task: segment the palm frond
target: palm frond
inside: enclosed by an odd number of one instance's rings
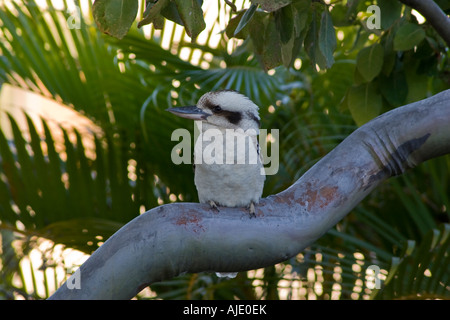
[[[450,225],[444,224],[441,228],[431,230],[424,238],[422,242],[417,246],[414,240],[406,242],[403,247],[403,254],[392,259],[391,268],[381,290],[373,292],[376,299],[448,299],[450,295]]]
[[[67,130],[61,128],[65,149],[57,153],[55,149],[55,141],[45,121],[41,120],[46,135],[43,141],[37,132],[33,121],[26,115],[30,140],[25,139],[15,119],[9,116],[13,134],[13,140],[6,139],[5,135],[0,130],[0,156],[2,165],[0,187],[2,191],[0,219],[4,225],[15,226],[18,221],[26,227],[30,235],[35,234],[90,252],[96,248],[86,244],[95,240],[96,235],[106,239],[123,224],[137,214],[140,203],[132,200],[133,188],[128,182],[127,172],[117,170],[116,158],[114,154],[116,148],[112,142],[105,149],[96,137],[95,161],[86,156],[81,136],[75,130],[76,144],[72,144]],[[111,200],[112,196],[117,195],[118,189],[128,201],[116,202]],[[108,173],[103,172],[105,167],[110,169]],[[78,219],[83,219],[76,228]],[[126,169],[126,165],[119,165]]]

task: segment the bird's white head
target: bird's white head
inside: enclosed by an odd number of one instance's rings
[[[248,98],[237,91],[225,90],[220,91],[210,92],[203,95],[199,100],[196,106],[182,107],[177,107],[166,109],[180,117],[196,120],[200,120],[218,127],[228,129],[241,129],[245,130],[252,129],[258,132],[260,124],[260,119],[258,111],[259,107]]]

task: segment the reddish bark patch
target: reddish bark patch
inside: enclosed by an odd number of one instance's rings
[[[201,224],[202,218],[200,217],[195,213],[183,213],[181,216],[176,219],[175,223],[176,225],[185,226],[186,229],[190,229],[194,232],[197,233],[205,231],[204,226]]]
[[[325,186],[318,189],[311,187],[310,183],[307,187],[303,196],[296,201],[303,206],[306,206],[308,211],[314,208],[323,208],[327,206],[333,199],[335,199],[338,188],[337,186],[332,187],[328,186]]]

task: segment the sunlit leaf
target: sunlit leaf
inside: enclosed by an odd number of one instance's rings
[[[402,5],[399,1],[383,0],[377,0],[377,4],[380,8],[381,15],[382,16],[378,17],[381,21],[381,27],[385,30],[389,29],[393,24],[396,20],[400,18],[402,9]]]
[[[187,33],[192,39],[193,42],[201,32],[205,29],[206,25],[203,16],[203,12],[200,3],[196,0],[175,0],[175,3],[182,21]]]
[[[365,123],[379,115],[380,109],[381,111],[382,102],[380,94],[377,91],[372,83],[368,83],[357,86],[353,86],[348,93],[348,106],[354,120],[360,126]]]
[[[137,14],[139,4],[138,0],[96,0],[93,5],[93,15],[99,29],[105,33],[120,39],[124,37],[127,33],[135,19]]]
[[[239,23],[233,33],[233,36],[237,36],[242,30],[249,22],[252,18],[257,9],[257,5],[253,4],[251,5],[244,13],[239,21]]]
[[[266,11],[271,12],[275,11],[285,6],[289,5],[292,1],[293,0],[251,0],[252,3],[260,5],[262,9]]]
[[[333,65],[334,61],[333,53],[336,48],[336,36],[332,20],[330,15],[326,9],[322,14],[321,18],[319,34],[319,48],[325,59],[327,68],[329,68]]]
[[[371,45],[373,46],[366,47],[360,50],[357,57],[357,67],[360,74],[362,75],[366,82],[370,82],[381,72],[383,65],[383,58],[384,50],[382,45],[378,44]]]
[[[143,15],[143,19],[137,24],[138,28],[148,24],[153,23],[155,24],[155,28],[159,29],[162,28],[162,16],[160,15],[163,9],[164,9],[169,5],[170,1],[171,0],[159,0],[161,1],[154,2],[146,1],[147,4]]]
[[[399,51],[404,51],[412,49],[420,43],[425,37],[425,33],[424,29],[420,26],[416,24],[410,23],[406,23],[401,26],[397,31],[394,38],[394,50]]]

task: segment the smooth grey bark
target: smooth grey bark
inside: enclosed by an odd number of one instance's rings
[[[427,99],[404,106],[385,113],[356,130],[287,189],[275,195],[264,198],[256,208],[256,218],[250,219],[246,209],[221,207],[219,212],[210,209],[208,205],[193,203],[175,203],[157,207],[135,218],[118,231],[99,248],[79,269],[80,289],[68,289],[69,278],[49,299],[130,299],[149,284],[187,272],[214,271],[233,272],[265,267],[285,260],[296,255],[320,237],[338,222],[368,194],[383,181],[392,176],[398,175],[428,159],[450,153],[450,89]]]

